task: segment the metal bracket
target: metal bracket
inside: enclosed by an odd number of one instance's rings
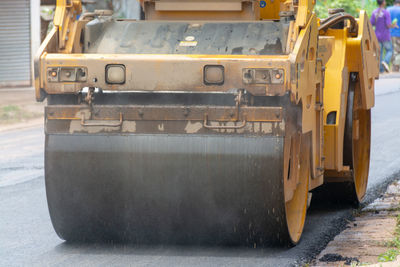
[[[210,129],[224,130],[227,129],[240,129],[244,128],[247,124],[247,120],[245,118],[243,121],[240,125],[230,126],[213,126],[208,124],[208,116],[209,115],[205,114],[204,122],[203,126],[205,127],[203,128]]]
[[[85,114],[82,114],[81,123],[82,126],[87,127],[109,127],[121,127],[123,123],[123,116],[121,112],[119,121],[100,121],[90,120],[86,121],[84,115]]]
[[[92,105],[94,98],[94,92],[95,88],[94,87],[90,87],[87,94],[85,98],[85,101],[90,105],[88,106],[92,106]]]
[[[204,121],[204,128],[209,129],[219,129],[221,130],[226,129],[240,129],[244,128],[247,124],[247,121],[245,117],[243,121],[242,121],[240,125],[230,126],[213,126],[208,124],[208,114],[205,114]],[[237,122],[239,121],[240,107],[243,101],[243,96],[244,90],[242,89],[240,89],[235,99],[236,105],[236,120],[233,122]]]

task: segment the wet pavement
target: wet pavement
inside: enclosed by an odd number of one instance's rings
[[[0,133],[0,188],[26,182],[34,179],[43,177],[43,170],[44,166],[43,151],[44,132],[42,127],[36,127],[34,128],[16,131],[9,131]]]
[[[372,137],[370,175],[369,178],[369,188],[372,189],[380,184],[382,180],[398,171],[400,168],[400,87],[400,79],[383,79],[376,82],[378,86],[376,93],[376,106],[372,112]]]
[[[333,237],[343,229],[352,215],[352,209],[348,207],[338,207],[322,205],[316,205],[309,212],[302,242],[296,247],[291,249],[281,248],[252,249],[242,248],[220,248],[143,246],[139,247],[121,244],[68,244],[59,239],[53,229],[48,213],[44,186],[43,167],[43,156],[44,136],[42,126],[23,130],[0,132],[0,266],[51,266],[55,265],[104,266],[114,265],[151,266],[284,266],[297,265],[317,255]],[[371,172],[368,194],[371,198],[379,194],[392,175],[400,170],[400,112],[400,81],[393,79],[386,79],[378,82],[376,107],[373,111],[372,148]]]

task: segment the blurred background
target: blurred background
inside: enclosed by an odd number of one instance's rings
[[[369,16],[371,16],[373,10],[377,8],[377,0],[317,0],[316,11],[320,18],[324,18],[328,17],[328,9],[335,8],[343,8],[348,13],[354,16],[358,16],[360,10],[366,10]],[[395,0],[386,0],[387,6],[392,6],[394,1]]]

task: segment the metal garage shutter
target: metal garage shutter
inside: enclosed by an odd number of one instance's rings
[[[0,0],[0,86],[13,86],[30,85],[31,77],[31,52],[30,29],[30,0]]]

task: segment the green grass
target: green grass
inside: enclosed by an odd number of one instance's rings
[[[25,121],[31,119],[39,117],[41,115],[38,113],[32,112],[25,110],[19,106],[15,105],[9,105],[1,107],[0,108],[0,124],[8,124],[12,123]]]
[[[9,105],[2,108],[3,112],[8,112],[6,113],[11,112],[16,112],[20,111],[20,108],[17,106],[13,105]]]
[[[386,246],[390,248],[388,251],[380,255],[379,254],[378,261],[381,262],[388,262],[395,261],[398,255],[399,257],[400,253],[400,215],[398,215],[396,219],[397,223],[396,222],[395,237],[390,241],[386,242]]]
[[[390,249],[390,250],[382,254],[378,257],[378,261],[381,262],[391,262],[395,260],[400,253],[398,249]]]

